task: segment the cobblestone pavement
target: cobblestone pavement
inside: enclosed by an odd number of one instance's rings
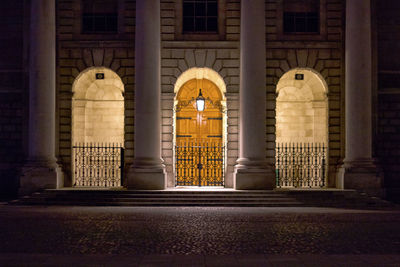
[[[191,265],[206,266],[219,265],[256,266],[269,265],[317,265],[340,266],[339,263],[354,265],[376,264],[376,266],[400,266],[400,211],[376,211],[316,208],[261,208],[159,207],[28,207],[2,205],[0,209],[0,265],[59,265],[66,262],[74,262],[85,266],[112,265]]]

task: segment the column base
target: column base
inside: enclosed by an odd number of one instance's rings
[[[152,190],[165,190],[167,183],[165,167],[153,168],[140,168],[132,167],[127,174],[127,189]]]
[[[63,173],[60,167],[56,163],[37,161],[30,161],[24,165],[21,170],[20,182],[20,186],[18,191],[18,195],[22,196],[31,194],[39,190],[46,189],[55,189],[63,187]]]
[[[238,165],[235,166],[233,181],[235,189],[240,190],[271,190],[276,187],[275,176],[275,172],[270,168],[268,168],[268,164],[264,161],[251,161],[244,159],[238,159]]]
[[[338,172],[337,181],[337,187],[341,189],[354,189],[358,191],[364,192],[371,196],[384,197],[383,180],[383,173],[379,167],[376,164],[373,159],[364,159],[366,160],[348,161],[345,160],[343,165],[339,168]]]

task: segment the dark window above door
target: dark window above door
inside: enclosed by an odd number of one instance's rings
[[[283,31],[285,34],[296,33],[304,33],[309,34],[316,33],[316,34],[320,33],[320,0],[304,0],[300,1],[296,0],[284,0],[283,7]]]
[[[82,0],[82,33],[87,34],[93,33],[97,34],[118,33],[118,1],[114,0]]]
[[[182,26],[183,33],[218,33],[218,0],[182,0],[183,7]]]

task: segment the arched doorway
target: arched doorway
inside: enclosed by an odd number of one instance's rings
[[[225,158],[225,131],[226,119],[224,115],[224,95],[215,83],[208,79],[198,77],[186,81],[179,89],[176,96],[175,105],[175,132],[174,136],[175,146],[175,180],[177,186],[224,186]],[[196,100],[200,94],[200,90],[202,95],[205,100],[205,106],[203,111],[199,111],[196,105]]]
[[[310,69],[302,69],[298,68],[289,71],[282,76],[277,85],[276,118],[276,175],[278,187],[325,187],[326,183],[328,160],[327,156],[328,152],[327,146],[328,142],[328,98],[327,96],[328,88],[322,76],[316,72]]]
[[[121,186],[123,159],[124,129],[124,86],[120,78],[116,73],[109,69],[101,67],[86,69],[77,77],[73,85],[72,112],[72,153],[73,185],[79,187],[114,187]]]

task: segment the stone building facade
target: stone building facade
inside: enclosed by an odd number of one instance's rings
[[[308,75],[315,76],[325,90],[323,94],[326,121],[320,126],[327,149],[327,173],[324,188],[353,188],[392,198],[398,197],[399,184],[398,171],[399,113],[397,97],[399,92],[397,54],[392,52],[399,44],[397,30],[399,23],[396,14],[400,7],[396,1],[359,1],[331,0],[307,1],[317,7],[318,25],[316,31],[298,32],[285,28],[285,13],[306,13],[296,1],[274,0],[217,0],[216,31],[205,33],[187,32],[184,23],[184,0],[129,0],[97,1],[99,5],[111,9],[116,18],[113,31],[91,32],[85,25],[84,14],[97,11],[86,11],[91,1],[69,0],[45,1],[35,0],[19,0],[5,3],[1,29],[3,52],[0,62],[0,123],[1,131],[0,168],[2,193],[11,195],[48,187],[74,187],[73,127],[74,85],[86,71],[108,69],[122,80],[123,118],[124,176],[122,185],[129,188],[157,189],[175,186],[175,116],[177,91],[190,78],[207,78],[219,86],[225,97],[224,142],[226,149],[224,187],[246,189],[275,188],[276,145],[279,131],[277,114],[279,93],[277,89],[285,82],[284,75],[289,73],[306,75],[305,81],[301,86],[315,92],[307,82]],[[33,45],[45,46],[46,41],[54,51],[54,74],[42,71],[44,76],[54,75],[54,100],[33,102],[33,90],[43,90],[41,82],[32,82],[36,66],[31,62],[41,62],[48,68],[49,57],[45,55],[34,55]],[[32,148],[32,143],[45,147],[54,140],[54,164],[49,167],[58,170],[49,179],[54,181],[35,182],[32,166],[26,163],[51,152]],[[54,125],[37,124],[38,117],[33,114],[32,105],[47,106],[41,111],[54,119]],[[52,12],[54,17],[41,18],[33,15],[43,11]],[[362,12],[372,23],[353,21]],[[152,119],[147,119],[146,106],[156,107]],[[158,177],[154,187],[142,184],[152,178],[151,173]],[[296,119],[281,127],[288,133]],[[371,45],[357,42],[369,35]],[[154,164],[158,151],[163,161]],[[364,162],[354,167],[361,154]],[[52,98],[45,91],[37,96]],[[54,32],[47,27],[49,23],[54,23]],[[37,35],[33,36],[35,25],[39,25]],[[370,66],[364,64],[364,57],[369,58]],[[253,89],[263,83],[263,91]],[[158,129],[142,133],[146,127]],[[159,89],[159,100],[149,96],[156,95]],[[249,104],[256,94],[258,101]],[[54,132],[44,131],[47,127],[53,128]],[[361,75],[356,68],[365,68]],[[306,123],[312,117],[303,116]],[[265,119],[257,119],[260,113]],[[152,159],[145,163],[142,158]]]

